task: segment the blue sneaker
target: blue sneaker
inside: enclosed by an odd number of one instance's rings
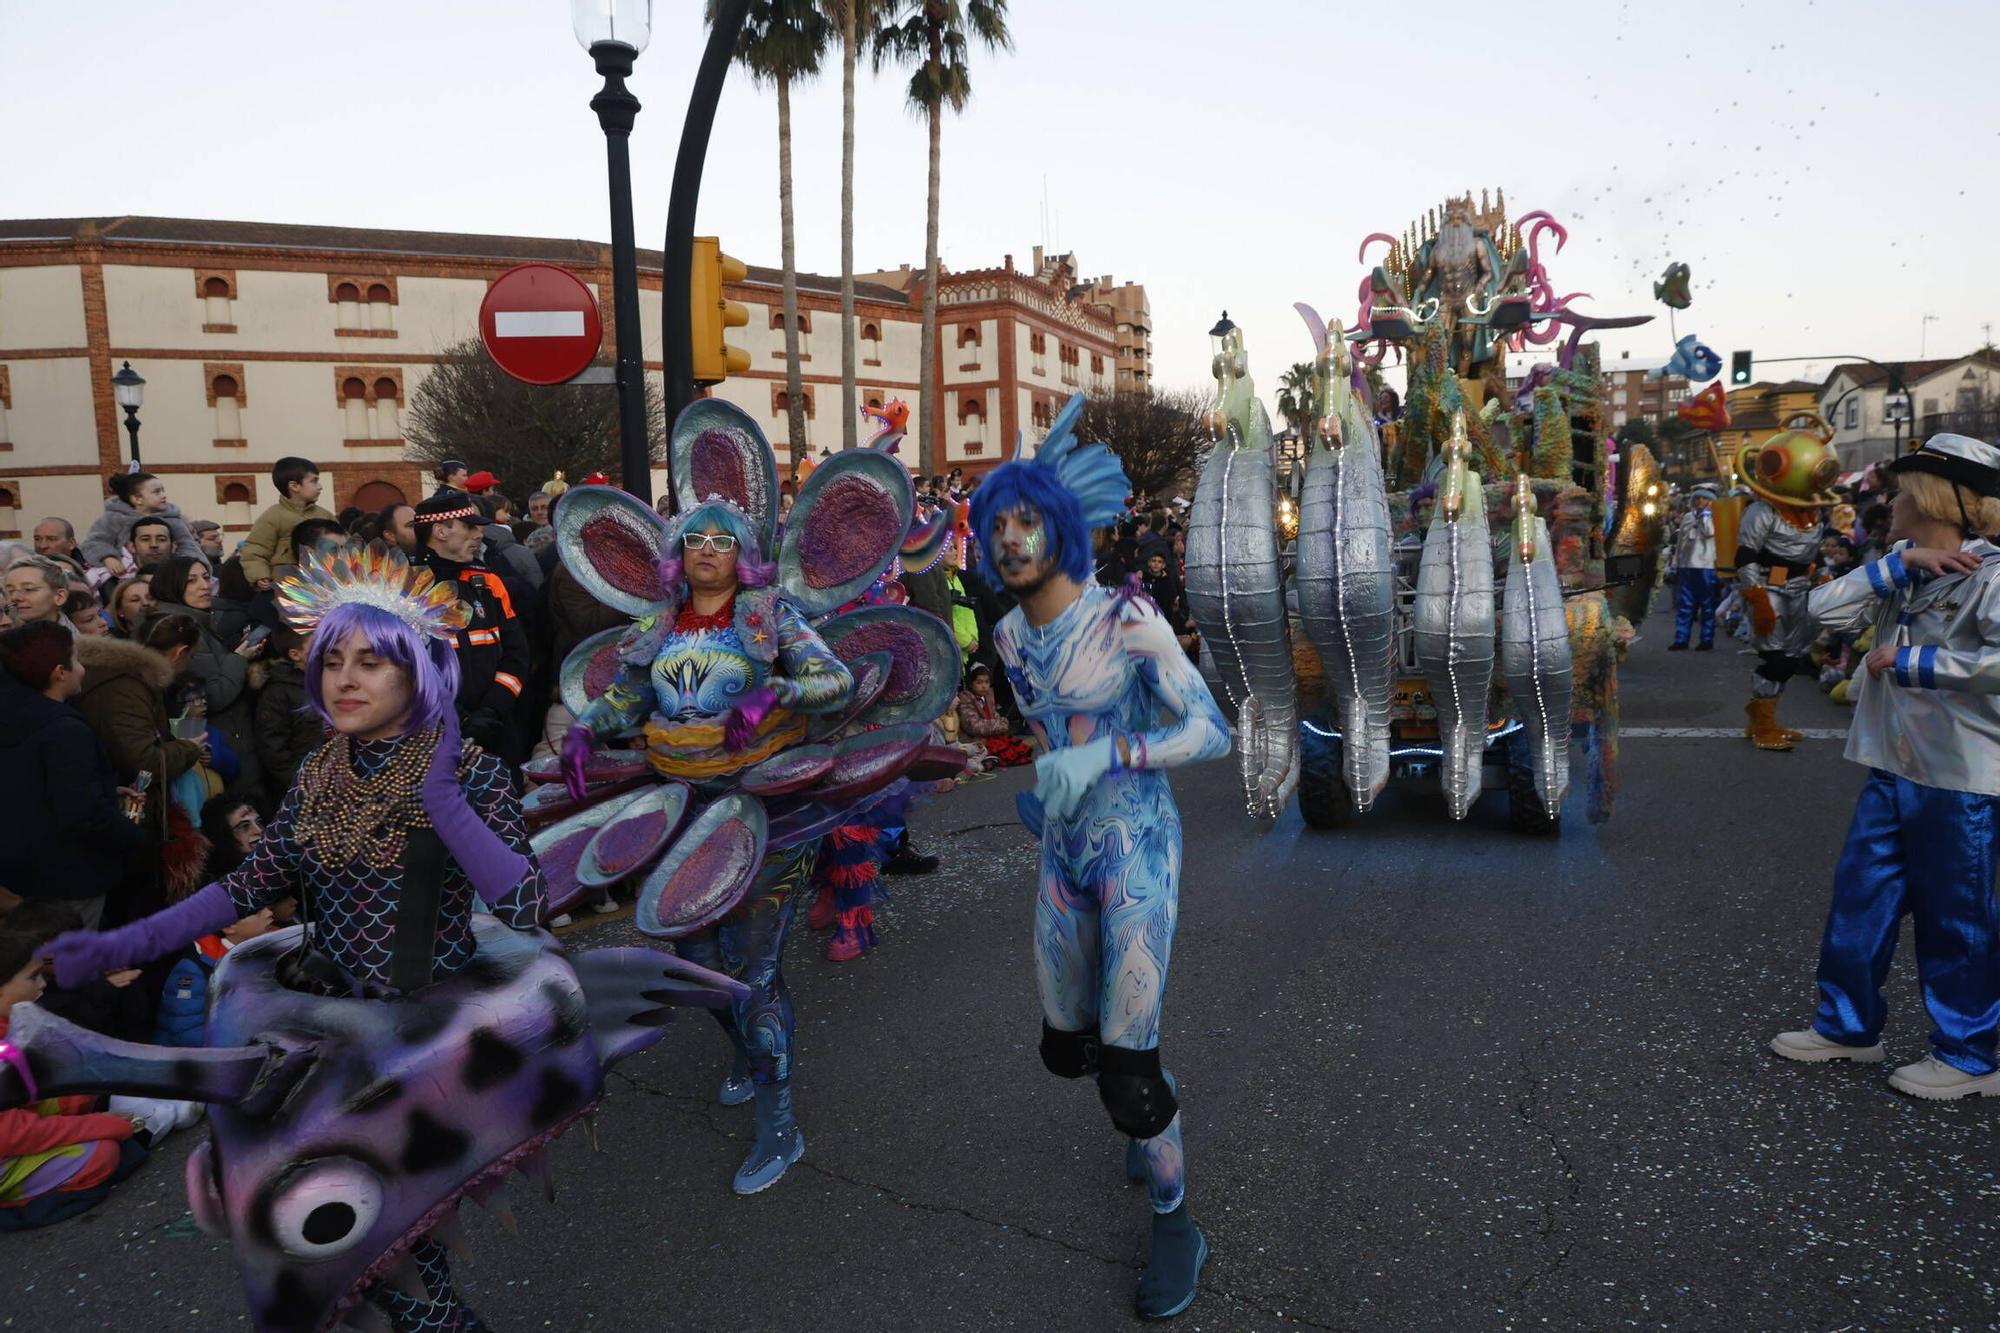
[[[800,1160],[804,1151],[804,1139],[793,1114],[788,1082],[755,1085],[756,1139],[749,1154],[734,1176],[732,1189],[740,1195],[755,1194],[775,1184],[792,1164]]]
[[[1155,1213],[1148,1262],[1139,1280],[1134,1310],[1141,1319],[1168,1320],[1184,1312],[1196,1298],[1199,1273],[1209,1253],[1205,1237],[1192,1222],[1184,1202],[1169,1213]]]

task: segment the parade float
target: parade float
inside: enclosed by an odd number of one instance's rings
[[[1568,233],[1545,212],[1507,220],[1504,197],[1475,206],[1469,193],[1434,210],[1399,236],[1371,234],[1361,252],[1387,245],[1363,282],[1352,329],[1298,306],[1315,340],[1313,400],[1301,467],[1281,468],[1268,418],[1253,392],[1242,332],[1225,317],[1213,331],[1218,398],[1209,423],[1217,442],[1198,483],[1188,542],[1187,592],[1219,694],[1235,718],[1247,806],[1254,817],[1276,817],[1295,793],[1307,825],[1340,828],[1371,807],[1392,781],[1440,781],[1452,818],[1464,819],[1483,789],[1505,789],[1512,827],[1527,834],[1557,832],[1576,750],[1592,823],[1609,818],[1617,791],[1617,664],[1651,587],[1641,571],[1660,546],[1665,507],[1656,462],[1642,445],[1619,449],[1606,435],[1595,330],[1643,325],[1651,316],[1596,317],[1573,308],[1587,293],[1556,294],[1542,253],[1545,237],[1560,250]],[[1374,372],[1391,358],[1406,369],[1406,394],[1399,405]],[[1551,356],[1510,381],[1505,353],[1546,347]]]

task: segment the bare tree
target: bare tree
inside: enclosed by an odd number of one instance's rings
[[[1214,444],[1203,421],[1211,396],[1192,390],[1155,391],[1145,388],[1095,395],[1087,400],[1079,435],[1086,441],[1106,444],[1119,458],[1134,489],[1158,496],[1180,488],[1190,488]]]
[[[462,459],[473,471],[489,470],[502,478],[511,494],[522,495],[561,468],[573,483],[595,470],[620,479],[618,414],[615,393],[605,386],[539,386],[522,383],[501,372],[474,337],[448,347],[411,396],[405,423],[408,458],[430,466],[448,459]],[[647,383],[647,431],[652,459],[662,461],[667,450],[663,400],[654,384]]]

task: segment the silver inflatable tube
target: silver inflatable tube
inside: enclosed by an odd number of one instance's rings
[[[1276,817],[1289,800],[1299,775],[1296,686],[1283,593],[1279,538],[1274,516],[1277,497],[1269,420],[1261,405],[1252,403],[1247,440],[1234,425],[1204,466],[1190,511],[1186,571],[1189,607],[1206,643],[1228,708],[1236,715],[1247,805],[1255,817]]]
[[[1417,657],[1438,712],[1442,784],[1452,818],[1463,819],[1480,793],[1495,639],[1494,566],[1485,503],[1477,473],[1465,474],[1464,502],[1457,518],[1448,517],[1445,489],[1442,485],[1423,548],[1414,605],[1414,638]]]
[[[1358,439],[1348,425],[1348,440],[1338,451],[1316,450],[1307,464],[1300,506],[1300,527],[1294,576],[1302,625],[1325,668],[1341,722],[1343,776],[1359,810],[1368,810],[1389,779],[1389,709],[1393,685],[1394,574],[1388,505],[1373,432],[1366,428]]]
[[[1546,811],[1559,810],[1569,785],[1569,736],[1573,686],[1570,636],[1546,523],[1538,517],[1534,521],[1535,546],[1533,560],[1511,559],[1505,585],[1500,626],[1500,659],[1503,679],[1530,741],[1536,791]]]

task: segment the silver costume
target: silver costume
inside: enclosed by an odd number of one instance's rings
[[[1767,634],[1753,631],[1752,646],[1763,660],[1753,678],[1753,697],[1777,697],[1818,634],[1806,605],[1811,586],[1808,570],[1818,561],[1819,523],[1802,530],[1786,522],[1771,503],[1760,499],[1746,508],[1738,529],[1737,582],[1750,603],[1761,588],[1767,596],[1776,622]],[[1782,577],[1773,582],[1773,570],[1782,570]]]
[[[1906,570],[1899,555],[1910,543],[1899,543],[1889,554],[1811,592],[1809,618],[1829,630],[1858,629],[1873,618],[1877,646],[1896,646],[1896,665],[1877,679],[1857,672],[1859,694],[1845,752],[1847,759],[1927,787],[2000,796],[2000,546],[1971,537],[1959,549],[1979,555],[1984,563],[1970,574],[1935,577]]]

